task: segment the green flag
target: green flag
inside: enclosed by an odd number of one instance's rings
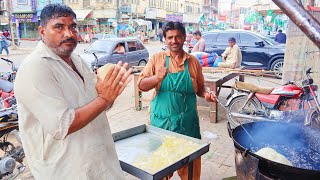
[[[200,17],[199,22],[200,22],[204,23],[206,20],[205,15],[203,13]]]

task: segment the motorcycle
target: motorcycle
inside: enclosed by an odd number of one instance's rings
[[[18,132],[19,127],[18,126],[18,117],[16,101],[14,94],[13,87],[13,83],[15,79],[16,75],[17,69],[14,63],[10,59],[0,58],[10,64],[12,72],[8,72],[4,73],[0,76],[0,138],[3,138],[0,141],[0,148],[3,152],[0,157],[0,179],[14,179],[20,174],[24,171],[25,167],[23,160],[25,156],[22,146],[16,146],[11,142],[8,141],[9,134],[14,134],[17,140],[21,143]]]
[[[9,64],[11,65],[11,72],[2,73],[2,74],[0,77],[0,109],[7,108],[9,108],[17,103],[16,102],[14,95],[13,88],[13,83],[15,79],[17,71],[17,69],[15,65],[11,60],[3,58],[0,58],[5,61]]]
[[[6,80],[10,82],[14,82],[18,68],[15,66],[14,62],[8,59],[2,58],[0,58],[1,59],[6,62],[11,66],[11,72],[7,72],[3,73],[0,74],[0,79],[2,79]]]
[[[310,76],[311,72],[311,67],[307,71],[301,86],[294,82],[289,81],[283,86],[275,88],[262,88],[249,83],[237,82],[236,83],[228,97],[226,106],[228,109],[228,118],[231,128],[234,128],[239,125],[253,121],[265,120],[266,121],[294,121],[303,118],[304,120],[304,125],[316,128],[320,128],[320,118],[319,114],[320,110],[319,102],[316,93],[318,86],[313,84],[313,80]]]
[[[1,153],[0,160],[0,179],[14,179],[25,170],[25,166],[23,162],[23,160],[25,156],[22,146],[16,145],[15,145],[7,140],[13,138],[8,138],[9,134],[14,134],[17,140],[21,143],[18,132],[19,127],[18,126],[18,117],[16,107],[16,105],[15,105],[9,108],[0,109],[0,138],[3,138],[0,142],[0,148],[3,152]]]

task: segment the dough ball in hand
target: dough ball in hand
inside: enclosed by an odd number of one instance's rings
[[[108,64],[106,64],[98,69],[97,74],[97,75],[100,79],[104,80],[104,79],[106,75],[112,67],[116,66],[116,64],[106,63]]]
[[[106,63],[108,64],[106,64],[98,69],[97,75],[100,79],[104,80],[105,77],[109,71],[112,67],[116,66],[116,64]],[[127,70],[123,67],[121,67],[121,69],[119,73],[121,72],[125,73],[126,71]]]

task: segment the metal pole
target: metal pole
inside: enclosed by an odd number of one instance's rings
[[[274,3],[292,20],[307,36],[311,41],[315,43],[315,44],[320,50],[320,24],[309,12],[305,10],[303,6],[299,4],[296,0],[273,0]]]
[[[9,35],[11,35],[12,45],[12,49],[15,49],[13,50],[17,49],[17,47],[15,43],[14,31],[12,21],[13,14],[12,16],[13,9],[12,0],[7,0],[8,10],[7,9],[8,15],[9,25],[11,34]]]
[[[121,0],[116,0],[116,16],[117,26],[119,26],[118,25],[120,21],[120,2],[119,1]],[[116,36],[118,37],[119,36],[119,32],[117,28],[117,27],[115,27],[116,29]]]

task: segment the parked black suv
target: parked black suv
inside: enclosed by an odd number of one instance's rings
[[[220,56],[228,46],[228,39],[235,36],[237,45],[240,47],[242,54],[242,63],[241,65],[248,69],[262,69],[275,71],[275,75],[279,78],[283,77],[282,76],[283,63],[284,59],[285,46],[284,44],[280,44],[271,39],[260,34],[249,31],[241,30],[229,30],[225,31],[214,31],[203,33],[203,37],[206,42],[206,47],[205,51],[208,53],[216,52]]]

